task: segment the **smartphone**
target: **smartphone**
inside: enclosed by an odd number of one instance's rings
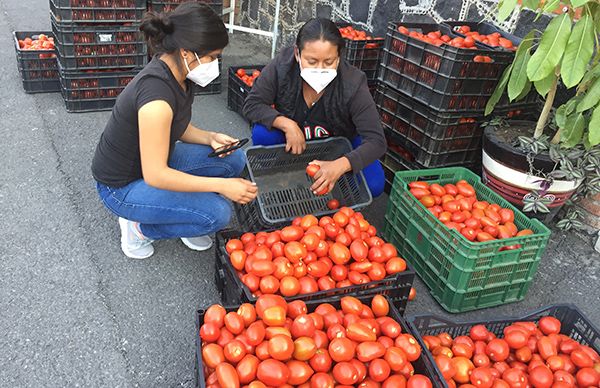
[[[216,149],[207,156],[211,157],[216,157],[236,150],[244,146],[249,140],[247,137],[236,142],[220,147]]]

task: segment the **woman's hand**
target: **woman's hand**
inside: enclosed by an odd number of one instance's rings
[[[222,133],[212,133],[211,136],[210,141],[210,145],[214,150],[218,150],[217,149],[239,141],[239,140]],[[223,154],[218,157],[224,157],[232,153],[233,151],[226,154]]]
[[[332,161],[320,161],[316,160],[311,162],[310,164],[317,164],[320,168],[314,176],[315,181],[311,187],[311,190],[316,194],[323,191],[326,193],[331,191],[340,177],[347,172],[351,170],[351,166],[349,161],[345,156]]]
[[[222,186],[223,186],[218,192],[229,199],[233,201],[241,204],[245,204],[250,202],[255,199],[258,193],[258,188],[255,183],[241,178],[227,178]]]
[[[285,134],[286,138],[286,152],[290,152],[290,150],[292,154],[302,154],[306,147],[306,142],[305,138],[304,133],[300,128],[295,121],[289,120],[286,126],[283,130]]]

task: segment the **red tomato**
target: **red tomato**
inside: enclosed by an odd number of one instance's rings
[[[369,363],[368,372],[369,370],[369,377],[376,382],[380,383],[386,380],[389,376],[391,372],[390,366],[385,360],[381,359],[375,359]]]
[[[453,378],[456,373],[456,370],[451,362],[451,358],[443,354],[434,357],[435,362],[443,377],[447,380]]]
[[[241,384],[247,384],[253,381],[256,377],[256,373],[260,360],[255,356],[251,354],[248,354],[237,364],[236,369]]]
[[[315,343],[314,339],[307,337],[300,337],[294,341],[293,345],[294,345],[293,357],[297,360],[302,361],[307,361],[311,359],[315,354],[317,350],[317,347]]]
[[[268,352],[272,358],[278,360],[283,361],[287,360],[291,358],[294,351],[294,343],[291,338],[285,335],[279,334],[270,339],[268,343]]]
[[[234,388],[239,388],[240,384],[239,377],[235,368],[230,364],[223,362],[216,366],[216,373],[218,381],[221,386],[226,386]]]
[[[203,346],[202,347],[202,358],[205,365],[212,369],[216,368],[220,364],[225,362],[224,353],[222,347],[216,344],[208,344]]]
[[[356,348],[356,344],[348,338],[335,338],[330,342],[328,350],[331,357],[334,361],[338,362],[349,361],[354,357]]]
[[[395,345],[403,350],[406,354],[408,360],[412,362],[417,360],[421,354],[421,349],[419,345],[413,336],[409,334],[402,334],[397,337],[395,341]]]
[[[327,204],[328,209],[333,210],[339,209],[340,203],[337,199],[332,199],[328,201]]]
[[[309,164],[306,168],[306,172],[310,177],[314,177],[319,170],[320,170],[320,166],[319,166],[315,164]]]
[[[577,384],[581,387],[588,387],[597,386],[600,380],[600,374],[597,370],[593,368],[586,367],[581,369],[577,372],[576,377]]]
[[[313,375],[310,380],[311,384],[310,387],[313,388],[334,388],[335,384],[335,382],[332,376],[328,374],[320,372]]]
[[[218,328],[221,328],[224,324],[224,319],[226,314],[226,310],[221,306],[216,304],[209,307],[206,311],[204,317],[204,323],[215,323]]]
[[[328,372],[331,368],[332,364],[332,360],[327,350],[325,349],[318,349],[313,357],[309,360],[310,365],[315,372]]]
[[[362,240],[356,239],[351,243],[350,248],[350,253],[352,258],[357,261],[362,261],[366,260],[369,252],[369,248],[367,244]],[[344,263],[339,263],[342,264]],[[339,279],[342,280],[344,279]]]
[[[332,279],[339,282],[347,278],[347,275],[348,271],[346,266],[336,264],[331,268],[330,275]],[[351,254],[352,252],[352,247],[351,249]]]
[[[372,299],[371,304],[371,308],[373,312],[376,317],[380,317],[387,316],[389,312],[389,304],[387,300],[384,296],[380,295],[377,295]]]
[[[575,350],[570,354],[570,358],[574,365],[580,368],[589,368],[593,367],[593,360],[585,351],[580,348]],[[539,348],[539,343],[543,338],[538,341],[538,350]],[[541,356],[544,357],[544,355]]]
[[[235,339],[224,345],[223,352],[226,360],[233,364],[236,364],[243,359],[246,355],[246,349],[244,344],[240,341]]]
[[[535,388],[548,388],[552,386],[554,379],[552,371],[545,366],[541,365],[536,367],[529,371],[529,381],[533,386]]]
[[[202,325],[200,329],[199,334],[202,340],[203,341],[208,343],[217,341],[221,334],[220,329],[216,323],[212,322],[209,322]]]
[[[432,384],[429,378],[423,375],[419,374],[415,374],[408,379],[406,387],[409,388],[431,388]]]
[[[526,388],[528,381],[527,376],[525,372],[519,369],[515,368],[510,368],[503,372],[502,379],[508,383],[511,388]]]
[[[560,321],[554,317],[550,316],[546,316],[541,318],[538,323],[540,329],[544,335],[556,334],[560,334],[561,325]]]
[[[350,260],[351,256],[350,250],[342,244],[337,242],[332,244],[329,250],[329,258],[336,264],[345,264]]]
[[[355,384],[358,380],[358,371],[352,363],[348,362],[339,362],[334,366],[333,371],[333,376],[338,383],[346,385],[351,385]]]
[[[493,385],[494,378],[489,368],[485,367],[479,367],[472,370],[470,376],[470,381],[472,385],[478,388],[491,388]]]
[[[274,359],[269,359],[261,362],[257,369],[257,377],[260,381],[269,386],[280,386],[286,384],[289,378],[290,374],[289,369],[286,364]],[[227,386],[226,384],[221,386]]]
[[[263,295],[257,299],[255,306],[256,311],[258,316],[262,319],[264,319],[264,313],[268,308],[277,306],[282,307],[285,311],[287,308],[287,304],[284,298],[278,295]]]

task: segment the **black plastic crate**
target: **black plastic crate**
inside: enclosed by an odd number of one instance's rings
[[[502,50],[491,50],[478,43],[474,49],[456,48],[446,44],[436,46],[401,33],[397,30],[399,23],[389,23],[386,41],[378,79],[439,111],[483,110],[505,68],[512,62],[513,53]],[[441,24],[407,23],[401,25],[411,30],[427,33],[438,30],[451,37],[457,37],[448,26]]]
[[[360,40],[352,40],[344,37],[345,45],[343,55],[346,60],[352,65],[363,71],[366,75],[368,81],[373,81],[377,79],[377,74],[384,44],[384,38],[376,38]],[[351,26],[350,23],[337,22],[336,25],[340,28]]]
[[[406,308],[408,298],[415,276],[414,270],[407,263],[407,269],[403,272],[394,274],[379,281],[374,281],[364,284],[322,291],[310,294],[297,295],[293,297],[284,297],[289,301],[296,300],[311,301],[346,295],[356,296],[361,295],[370,295],[383,294],[393,301],[395,307],[403,314]],[[240,231],[224,231],[217,233],[215,250],[216,258],[215,267],[217,271],[216,283],[224,303],[231,304],[249,302],[254,303],[257,299],[238,276],[236,271],[231,264],[225,246],[228,240],[239,237],[244,233]]]
[[[59,27],[80,23],[91,24],[132,23],[139,23],[142,19],[147,7],[146,0],[49,0],[51,13],[55,19]]]
[[[452,337],[468,334],[471,327],[478,324],[484,324],[489,331],[502,338],[504,328],[516,322],[523,321],[537,321],[546,316],[553,316],[561,321],[561,333],[583,344],[591,347],[600,353],[600,330],[586,318],[580,310],[573,304],[554,304],[522,316],[478,321],[458,322],[453,322],[445,318],[433,315],[420,315],[408,317],[408,321],[412,331],[422,348],[429,367],[434,369],[437,375],[435,381],[442,387],[447,387],[441,373],[437,367],[431,353],[427,351],[422,337],[426,335],[435,335],[445,332],[449,333]]]
[[[334,137],[326,139],[307,142],[305,151],[300,155],[294,155],[285,151],[285,144],[269,146],[256,146],[246,149],[247,165],[250,180],[256,183],[259,188],[259,194],[251,206],[258,206],[259,220],[239,220],[254,226],[251,230],[270,229],[279,224],[292,221],[295,217],[310,214],[319,217],[335,213],[326,207],[327,202],[332,199],[338,199],[341,206],[346,206],[357,210],[368,206],[373,199],[362,172],[355,174],[351,172],[344,174],[337,182],[332,191],[324,195],[314,195],[310,188],[314,181],[306,173],[306,166],[314,160],[332,161],[352,151],[352,146],[348,139],[341,137]]]
[[[480,42],[482,45],[491,49],[513,52],[515,51],[522,41],[522,39],[501,29],[498,27],[488,22],[483,21],[479,22],[457,21],[444,21],[442,24],[448,25],[454,33],[462,37],[467,36],[457,30],[462,26],[468,26],[472,31],[476,31],[483,35],[489,35],[493,33],[499,33],[502,37],[511,41],[515,49],[506,49],[501,46],[496,47]]]
[[[196,387],[206,387],[205,382],[204,366],[202,360],[202,341],[199,335],[199,331],[204,322],[205,309],[201,309],[196,312],[196,360],[195,367]],[[422,348],[422,354],[417,360],[412,362],[413,367],[416,374],[421,374],[427,377],[434,383],[434,387],[437,387],[434,382],[437,377],[436,371],[433,367],[428,359],[424,355],[425,351]],[[408,333],[416,337],[407,321],[402,316],[388,298],[390,309],[388,316],[400,324],[403,333]],[[319,305],[327,302],[337,309],[341,309],[341,297],[336,297],[327,299],[315,301],[307,301],[306,305],[308,313],[314,312]],[[356,296],[363,304],[370,305],[374,295],[369,296]],[[224,307],[227,312],[236,311],[240,305],[226,305],[225,303]]]
[[[438,112],[415,100],[407,97],[401,93],[385,85],[379,85],[375,97],[375,101],[382,117],[382,121],[398,133],[414,143],[432,152],[455,151],[463,151],[477,149],[483,132],[479,124],[484,120],[484,116],[476,111],[466,111],[458,113],[452,113]]]
[[[127,68],[131,69],[142,67],[147,63],[147,47],[139,31],[139,26],[135,25],[93,26],[81,26],[59,27],[52,17],[52,27],[55,38],[60,63],[65,70],[94,70],[107,69],[111,70]]]
[[[159,12],[169,12],[173,10],[182,3],[189,2],[195,2],[208,5],[212,9],[218,14],[221,15],[223,10],[223,1],[207,0],[174,0],[170,1],[148,0],[148,9],[152,11]]]
[[[61,89],[66,108],[68,112],[85,112],[111,110],[118,96],[125,87],[135,76],[140,69],[128,71],[98,72],[77,72],[67,71],[60,68],[60,75]]]
[[[243,105],[246,98],[252,87],[243,82],[243,80],[237,76],[237,70],[242,69],[248,74],[252,74],[254,70],[262,71],[265,65],[257,65],[255,66],[240,66],[230,67],[228,71],[228,84],[227,105],[228,109],[232,110],[243,116],[242,111]]]
[[[13,34],[17,63],[17,67],[21,76],[23,87],[26,93],[35,93],[60,92],[60,86],[58,70],[58,64],[56,56],[56,50],[22,50],[19,45],[19,41],[28,37],[33,39],[37,39],[41,33],[53,38],[52,32],[42,31],[15,31]]]
[[[446,114],[434,111],[416,101],[406,97],[394,90],[384,85],[379,85],[375,99],[379,111],[389,147],[399,153],[408,161],[418,163],[425,167],[434,167],[474,163],[481,152],[482,129],[479,127],[484,117],[474,112],[466,111],[462,114]]]

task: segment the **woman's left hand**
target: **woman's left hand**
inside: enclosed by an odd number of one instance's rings
[[[327,193],[331,191],[340,177],[345,173],[351,170],[351,166],[349,161],[345,156],[332,161],[320,161],[316,160],[311,162],[310,164],[317,164],[320,168],[314,176],[315,181],[311,187],[314,194],[321,193]]]
[[[238,139],[234,138],[222,133],[212,133],[210,144],[210,145],[214,150],[218,150],[217,149],[228,145],[234,143],[238,141]],[[219,155],[221,156],[219,157],[224,157],[232,153],[233,151],[226,154]]]

